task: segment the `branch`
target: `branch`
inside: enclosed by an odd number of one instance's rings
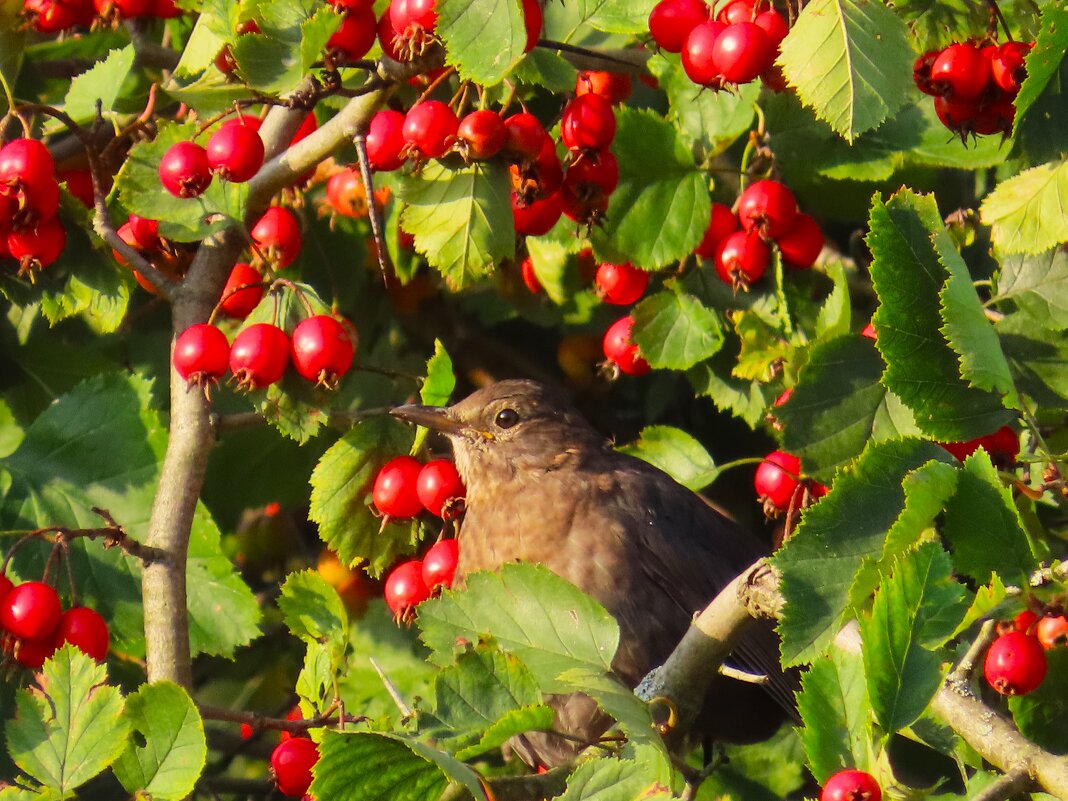
[[[364,716],[325,714],[306,719],[293,720],[262,715],[257,713],[200,704],[198,709],[203,719],[248,724],[254,731],[267,730],[283,731],[296,735],[306,734],[309,729],[363,722],[368,719]]]
[[[1002,776],[976,795],[972,796],[971,801],[1007,801],[1021,793],[1031,791],[1034,786],[1034,781],[1026,769],[1018,766]]]

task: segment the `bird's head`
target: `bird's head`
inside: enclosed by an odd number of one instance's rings
[[[512,472],[521,469],[550,467],[574,448],[603,446],[604,440],[560,392],[531,380],[506,380],[482,388],[450,407],[411,405],[396,407],[390,411],[393,416],[445,434],[452,443],[458,470],[469,488],[478,469]]]

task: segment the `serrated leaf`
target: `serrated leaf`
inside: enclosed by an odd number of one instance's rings
[[[711,361],[696,366],[687,372],[687,378],[697,395],[710,397],[718,409],[730,412],[745,421],[752,429],[762,420],[770,400],[765,395],[760,382],[743,380],[733,376],[731,370],[733,364],[729,354],[721,351]]]
[[[872,741],[871,709],[867,691],[863,660],[861,654],[833,648],[828,658],[815,661],[801,677],[802,692],[798,695],[798,710],[803,722],[800,735],[813,776],[820,782],[843,768],[867,769],[869,765]]]
[[[1019,130],[1021,124],[1027,117],[1027,113],[1042,95],[1060,68],[1068,51],[1068,9],[1059,3],[1048,3],[1041,11],[1041,25],[1033,46],[1025,58],[1026,77],[1021,85],[1014,103],[1016,110],[1014,133]]]
[[[832,291],[824,301],[820,308],[816,322],[816,332],[818,339],[831,338],[849,333],[851,329],[852,309],[849,296],[844,266],[841,262],[833,261],[826,265],[825,271],[835,284]]]
[[[95,253],[78,252],[77,245],[72,243],[60,261],[68,264],[57,263],[57,267],[66,267],[70,268],[65,280],[59,287],[43,288],[39,297],[41,312],[53,324],[81,314],[90,321],[98,333],[113,333],[124,321],[130,298],[131,282],[112,264],[107,264]]]
[[[423,404],[433,406],[442,406],[446,404],[455,388],[456,381],[451,358],[439,339],[435,339],[434,351],[426,364],[426,377],[420,388],[420,398]],[[429,432],[424,426],[418,426],[410,451],[414,456],[421,450]]]
[[[932,530],[947,501],[953,496],[956,490],[959,470],[947,463],[932,460],[906,475],[901,485],[905,494],[905,505],[900,515],[888,531],[876,571],[872,571],[871,579],[867,586],[861,586],[862,582],[854,582],[853,592],[861,595],[860,602],[864,602],[882,576],[889,572],[895,559],[902,557]]]
[[[957,494],[946,504],[943,532],[951,547],[956,571],[984,583],[991,582],[994,572],[1014,583],[1035,568],[1036,561],[1009,489],[1003,485],[985,450],[979,449],[965,461],[959,480]]]
[[[31,777],[63,797],[71,796],[75,789],[103,771],[117,759],[124,749],[128,723],[122,716],[123,700],[118,689],[107,684],[106,669],[67,643],[47,661],[34,686],[18,692],[16,717],[5,724],[7,747],[16,765]]]
[[[1027,314],[1017,313],[1005,317],[998,326],[998,332],[1015,380],[1022,391],[1034,399],[1042,406],[1053,408],[1068,408],[1068,346],[1061,332],[1050,331],[1037,328]]]
[[[309,715],[322,713],[336,697],[336,689],[344,663],[336,639],[329,643],[314,641],[308,642],[301,670],[297,677],[294,689],[302,703],[302,711]],[[343,652],[344,646],[343,642],[340,648]]]
[[[947,462],[953,457],[934,444],[913,439],[903,439],[870,444],[850,472],[838,474],[831,493],[807,510],[793,535],[771,560],[782,573],[781,591],[786,603],[778,628],[782,639],[781,650],[784,664],[791,665],[813,660],[821,654],[843,623],[850,603],[853,584],[865,563],[876,563],[881,556],[887,534],[906,506],[902,483],[906,475],[932,459]],[[865,509],[862,517],[855,514],[858,508]]]
[[[490,273],[499,262],[514,255],[515,245],[514,222],[511,211],[509,178],[504,166],[488,162],[478,162],[454,168],[437,161],[430,161],[419,172],[401,179],[399,190],[401,200],[407,204],[401,218],[403,229],[414,235],[416,248],[453,288],[458,289]]]
[[[780,801],[797,796],[808,777],[803,746],[795,726],[784,726],[771,738],[759,743],[740,745],[725,745],[726,762],[703,782],[704,792],[710,792],[712,798],[744,799],[748,801]]]
[[[689,254],[700,241],[708,225],[711,209],[706,177],[697,169],[691,152],[670,123],[653,113],[622,107],[617,112],[617,132],[612,148],[620,167],[619,185],[612,194],[603,229],[594,230],[592,240],[595,253],[603,261],[629,261],[646,269],[653,269],[681,259]]]
[[[783,42],[777,63],[804,103],[846,140],[852,142],[858,134],[876,127],[903,105],[911,88],[911,67],[915,57],[908,41],[908,32],[904,21],[876,0],[815,0],[806,5]]]
[[[636,749],[635,759],[593,759],[582,762],[568,777],[566,790],[558,798],[562,801],[630,801],[634,799],[652,799],[673,797],[672,788],[672,769],[664,755],[647,746]]]
[[[510,77],[521,83],[542,86],[552,92],[561,93],[572,91],[575,85],[577,72],[576,68],[559,55],[542,48],[536,48],[518,62]]]
[[[605,32],[634,34],[645,33],[648,29],[648,16],[656,0],[578,0],[561,5],[550,3],[545,6],[543,38],[570,43],[578,35],[587,33],[590,27]]]
[[[954,580],[951,560],[938,543],[929,542],[896,560],[888,579],[882,582],[875,596],[871,616],[860,621],[868,693],[876,716],[884,732],[892,733],[909,725],[919,717],[941,685],[943,672],[941,657],[933,651],[949,638],[965,612],[964,587]]]
[[[87,123],[95,118],[99,107],[100,113],[106,118],[110,116],[124,81],[133,66],[135,54],[133,44],[123,48],[111,50],[106,57],[91,68],[72,79],[64,103],[64,111],[78,123]]]
[[[1014,255],[1002,257],[996,279],[995,301],[1012,300],[1022,312],[1030,317],[1035,324],[1043,328],[1059,331],[1068,328],[1068,253],[1062,246],[1034,256]]]
[[[615,676],[593,668],[582,667],[565,670],[557,677],[561,684],[572,692],[584,693],[594,699],[600,707],[616,721],[630,742],[652,745],[659,750],[665,750],[663,740],[656,731],[650,713],[649,706]]]
[[[131,729],[139,734],[142,740],[131,739],[125,751],[113,767],[116,776],[130,794],[144,793],[157,801],[179,801],[191,793],[205,765],[207,748],[202,720],[195,704],[184,689],[170,681],[143,685],[127,698],[123,716]]]
[[[225,74],[212,67],[205,70],[193,80],[181,83],[176,78],[164,85],[164,90],[167,95],[185,104],[206,118],[234,107],[235,102],[246,99],[250,90],[243,84],[230,81]],[[183,53],[189,53],[189,45]]]
[[[688,488],[696,492],[711,484],[717,478],[718,470],[712,457],[700,442],[683,430],[671,426],[657,425],[643,428],[636,442],[619,447],[619,451],[643,460],[657,467]]]
[[[632,337],[651,367],[681,370],[685,370],[715,354],[723,344],[724,334],[722,325],[716,312],[703,305],[699,299],[685,291],[680,284],[669,282],[662,291],[641,301],[632,311],[634,322]]]
[[[1013,419],[995,394],[970,387],[961,377],[959,360],[940,330],[943,324],[938,298],[948,275],[931,238],[944,231],[933,196],[921,196],[903,188],[885,204],[876,197],[871,210],[868,243],[874,257],[870,274],[881,304],[872,319],[878,334],[877,346],[887,365],[881,381],[914,412],[917,424],[930,435],[944,441],[962,441],[989,433]]]
[[[1001,182],[984,200],[980,208],[982,223],[991,226],[991,239],[1000,252],[1037,254],[1055,247],[1068,240],[1068,217],[1063,213],[1062,201],[1068,194],[1068,161],[1062,160],[1047,163],[1021,172]]]
[[[506,712],[495,722],[486,727],[474,743],[457,751],[456,758],[462,760],[467,760],[499,748],[514,736],[533,731],[549,731],[553,728],[555,714],[552,708],[542,704],[513,709]]]
[[[438,19],[434,30],[442,39],[446,48],[446,63],[456,67],[461,80],[470,80],[485,86],[495,86],[523,56],[527,39],[521,3],[517,0],[441,0],[437,5]]]
[[[316,570],[307,570],[290,573],[282,587],[277,603],[283,615],[283,619],[292,634],[308,643],[330,641],[339,652],[344,650],[348,629],[348,616],[337,590],[325,581]]]
[[[1023,735],[1041,747],[1061,755],[1068,753],[1068,733],[1063,724],[1068,711],[1068,649],[1061,647],[1046,651],[1047,663],[1047,674],[1038,688],[1028,694],[1009,697],[1008,704],[1013,718]]]
[[[367,571],[373,576],[379,576],[411,543],[410,526],[385,522],[373,513],[369,505],[372,486],[378,471],[389,459],[408,451],[413,434],[409,428],[389,419],[369,419],[358,422],[324,454],[312,473],[309,519],[318,524],[320,536],[337,554],[343,564],[364,563]]]
[[[849,464],[869,443],[919,433],[915,426],[900,426],[885,413],[889,392],[878,382],[885,367],[871,340],[852,334],[815,344],[787,402],[773,409],[774,416],[783,424],[783,448],[800,457],[805,471],[826,483],[832,479],[835,471]]]
[[[958,636],[966,631],[978,621],[990,616],[991,611],[1004,601],[1008,595],[1007,589],[998,575],[994,573],[989,584],[979,587],[974,596],[969,607],[961,621],[953,633],[954,637]]]
[[[286,8],[279,8],[280,4],[260,3],[256,6],[263,14],[254,16],[262,32],[238,36],[229,46],[238,66],[238,72],[251,88],[270,94],[285,94],[297,88],[314,63],[321,58],[323,47],[341,23],[341,15],[326,7],[313,8],[307,4],[286,4]]]

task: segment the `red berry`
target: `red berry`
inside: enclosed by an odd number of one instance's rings
[[[955,101],[976,100],[983,92],[991,78],[991,65],[974,44],[968,43],[957,43],[947,47],[935,58],[931,66],[931,82],[935,88],[948,95]]]
[[[392,0],[389,9],[390,19],[395,30],[403,36],[408,35],[415,29],[420,29],[431,32],[436,26],[437,17],[435,0]]]
[[[447,152],[455,141],[458,128],[458,121],[456,115],[448,105],[439,101],[425,101],[411,108],[405,117],[402,131],[405,142],[416,153],[427,158],[439,158]]]
[[[798,211],[796,201],[791,191],[782,183],[772,180],[762,180],[749,185],[741,194],[738,204],[738,217],[742,228],[747,231],[756,231],[765,239],[778,239],[791,230]]]
[[[724,5],[717,16],[717,19],[727,25],[753,21],[754,17],[769,9],[769,4],[764,0],[760,0],[759,4],[757,0],[732,0]]]
[[[521,204],[517,195],[513,191],[511,198],[515,229],[517,233],[532,236],[540,236],[551,230],[561,216],[562,210],[559,196],[555,194],[548,197],[525,204]]]
[[[575,92],[577,96],[589,93],[599,94],[613,104],[619,104],[624,102],[630,97],[632,90],[632,84],[630,76],[624,73],[588,70],[579,72],[576,81]]]
[[[356,61],[363,58],[370,50],[374,44],[377,36],[377,21],[372,7],[368,6],[358,10],[349,10],[344,14],[340,25],[327,41],[326,49],[330,52],[335,52],[347,61]]]
[[[424,508],[417,490],[418,478],[423,466],[411,456],[398,456],[386,463],[377,474],[372,491],[372,500],[379,513],[394,518],[410,518],[418,514]]]
[[[388,5],[378,21],[377,35],[384,54],[389,58],[401,62],[409,60],[408,55],[399,51],[397,46],[401,44],[398,33],[393,26],[390,16],[390,9]]]
[[[605,333],[602,344],[606,359],[616,365],[623,374],[634,376],[640,376],[650,371],[650,364],[641,356],[637,345],[632,342],[631,335],[634,321],[632,317],[628,315],[615,322]]]
[[[1019,437],[1015,430],[1006,424],[991,434],[986,436],[983,445],[992,456],[1004,456],[1014,460],[1020,451]]]
[[[22,667],[33,670],[40,669],[46,660],[53,656],[57,648],[57,640],[53,637],[47,637],[40,640],[18,640],[14,647],[14,660]]]
[[[130,213],[128,220],[131,235],[133,240],[132,245],[142,250],[149,251],[158,250],[162,245],[159,234],[159,222],[153,219],[145,218]]]
[[[787,510],[800,485],[800,459],[792,454],[777,450],[767,455],[757,468],[754,479],[754,484],[758,497],[773,508],[779,510]]]
[[[594,94],[587,94],[577,97],[568,103],[561,118],[561,138],[565,146],[571,151],[586,150],[605,150],[610,146],[616,131],[616,122],[611,103],[602,96]]]
[[[1033,47],[1034,43],[1018,42],[1006,42],[997,48],[990,61],[991,74],[994,82],[1007,94],[1015,95],[1026,76],[1025,58]]]
[[[228,317],[239,319],[245,319],[259,303],[262,298],[264,290],[261,273],[246,263],[237,263],[232,270],[222,291],[219,304],[219,310]]]
[[[14,586],[13,582],[4,574],[0,574],[0,604]]]
[[[537,159],[543,148],[545,141],[549,137],[542,124],[535,115],[525,112],[521,112],[511,116],[504,120],[507,136],[505,147],[505,152],[510,158],[532,160]]]
[[[838,771],[826,781],[820,796],[820,801],[881,801],[882,796],[880,786],[873,776],[865,772],[853,769]]]
[[[433,591],[439,587],[451,588],[457,565],[459,552],[457,539],[444,539],[434,544],[427,552],[422,561],[422,579],[429,590]]]
[[[1047,663],[1045,651],[1037,638],[1019,631],[1011,631],[999,636],[988,649],[984,663],[984,674],[989,684],[998,692],[1004,695],[1021,695],[1031,692],[1041,684],[1047,672]]]
[[[757,234],[744,231],[737,231],[723,240],[715,256],[715,265],[717,273],[721,280],[735,288],[744,288],[757,281],[763,276],[771,260],[771,250]]]
[[[403,134],[405,115],[400,112],[387,109],[376,113],[371,119],[366,139],[368,159],[373,170],[390,171],[398,169],[404,162],[403,150],[405,142]]]
[[[528,256],[521,262],[521,276],[525,286],[533,294],[537,294],[541,293],[543,289],[535,271],[532,259]]]
[[[240,736],[242,740],[248,740],[252,738],[254,734],[254,729],[250,724],[246,723],[241,723],[240,728]]]
[[[109,633],[105,620],[95,611],[85,607],[72,607],[62,614],[56,634],[55,643],[57,647],[65,643],[70,643],[92,659],[102,663],[106,657],[109,645]]]
[[[294,261],[301,250],[302,239],[299,221],[292,211],[283,206],[270,206],[251,230],[251,237],[261,253],[279,269],[286,267]]]
[[[779,12],[773,9],[769,9],[758,14],[753,22],[765,32],[772,43],[774,48],[777,49],[782,41],[789,32],[789,28],[787,22]]]
[[[159,175],[164,188],[173,195],[180,198],[196,197],[203,193],[211,183],[211,169],[206,152],[201,146],[189,141],[180,141],[171,146],[161,160],[159,167]]]
[[[1003,95],[1003,96],[977,106],[971,126],[971,132],[977,135],[987,135],[1010,132],[1014,122],[1016,111],[1013,99]]]
[[[698,85],[719,89],[723,85],[724,78],[713,57],[715,43],[726,28],[720,21],[708,20],[694,27],[685,41],[681,54],[681,62],[687,76]]]
[[[229,364],[230,369],[242,389],[256,389],[266,387],[280,380],[284,374],[289,360],[289,340],[284,331],[273,325],[265,323],[257,323],[244,328],[236,335],[230,349]]]
[[[60,173],[57,177],[58,182],[65,184],[67,191],[78,200],[87,208],[92,209],[95,201],[91,173],[88,169],[72,169]]]
[[[340,170],[330,177],[327,183],[326,194],[326,199],[333,212],[342,216],[354,218],[362,218],[367,216],[368,210],[366,191],[358,171],[350,167],[345,167]]]
[[[1035,634],[1041,645],[1048,650],[1064,645],[1068,640],[1068,619],[1063,615],[1057,616],[1044,616],[1038,622],[1035,630]]]
[[[465,487],[453,462],[446,460],[433,460],[422,467],[417,477],[417,494],[424,508],[439,517],[445,517],[443,513],[449,500],[465,497]]]
[[[706,259],[714,258],[716,250],[725,238],[739,229],[739,224],[736,216],[725,204],[713,203],[711,209],[710,221],[705,233],[695,252],[699,256]]]
[[[563,179],[563,188],[577,198],[587,200],[594,196],[608,196],[616,189],[619,179],[618,161],[610,151],[593,152],[589,151],[569,167]]]
[[[775,54],[775,45],[764,29],[752,22],[742,22],[730,25],[716,38],[712,52],[713,61],[725,80],[731,83],[742,84],[753,80],[772,64]]]
[[[914,83],[920,91],[928,95],[937,96],[941,94],[940,88],[931,81],[931,69],[935,61],[941,54],[941,50],[930,50],[917,57],[913,66],[913,75]]]
[[[58,625],[62,611],[59,598],[55,590],[50,586],[41,582],[30,581],[15,586],[0,600],[0,625],[14,637],[25,640],[41,640],[49,637]]]
[[[796,269],[807,269],[814,264],[823,247],[823,236],[819,226],[811,216],[798,212],[790,229],[776,240],[785,264]]]
[[[244,126],[238,119],[224,124],[209,138],[206,148],[207,160],[211,170],[225,180],[237,183],[246,182],[259,171],[264,159],[264,145],[257,130]]]
[[[465,157],[471,160],[485,160],[493,157],[502,150],[508,139],[508,133],[500,114],[491,110],[482,109],[471,112],[460,121],[457,131],[457,139],[463,144]]]
[[[1026,608],[1018,614],[1010,624],[1000,623],[998,627],[998,633],[1005,633],[1005,631],[1015,630],[1025,633],[1033,633],[1032,629],[1039,620],[1039,616],[1034,612]],[[1003,625],[1006,628],[1002,629]]]
[[[605,262],[598,267],[595,279],[598,292],[604,302],[615,305],[627,305],[633,303],[643,295],[649,283],[651,274],[627,262],[615,264]]]
[[[661,0],[650,12],[648,22],[650,33],[657,44],[663,50],[673,53],[680,53],[690,32],[698,25],[708,20],[710,8],[701,0]]]
[[[318,746],[311,740],[304,737],[292,737],[277,745],[271,755],[271,769],[280,792],[286,796],[300,798],[305,795],[312,782],[312,768],[319,759]]]
[[[145,14],[149,7],[150,0],[92,0],[99,16],[106,19],[116,15],[121,19],[135,18]]]
[[[53,34],[58,33],[79,23],[78,16],[75,9],[60,0],[23,0],[23,14],[38,33],[46,34]]]
[[[294,328],[291,338],[291,356],[294,367],[301,376],[307,380],[330,387],[336,386],[339,378],[347,372],[353,360],[355,345],[345,325],[330,315],[317,315],[305,319]]]
[[[954,132],[965,134],[972,132],[979,113],[979,107],[972,101],[958,101],[945,96],[939,96],[934,99],[934,107],[936,114],[945,127]]]
[[[543,26],[543,12],[539,0],[521,0],[526,36],[526,40],[523,53],[529,53],[536,45],[540,38]]]
[[[48,148],[38,140],[26,138],[14,139],[0,149],[0,193],[13,196],[30,188],[49,182],[54,182],[54,163]]]
[[[6,242],[8,251],[11,257],[17,260],[28,270],[43,269],[56,261],[62,253],[66,244],[66,231],[57,216],[39,222],[31,229],[12,231],[8,234]]]
[[[179,16],[183,11],[176,6],[174,0],[149,0],[149,4],[144,15],[158,19],[167,19]]]
[[[216,381],[225,374],[229,366],[230,346],[225,334],[214,326],[207,323],[199,323],[188,328],[180,334],[176,340],[172,360],[176,370],[182,378],[193,384],[203,384]]]
[[[394,568],[386,579],[384,587],[384,596],[386,603],[397,619],[402,620],[407,619],[415,607],[430,597],[430,590],[423,579],[422,561],[412,560],[403,563]]]

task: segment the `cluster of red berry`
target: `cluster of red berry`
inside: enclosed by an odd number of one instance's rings
[[[776,450],[767,455],[758,466],[754,478],[754,484],[758,497],[763,504],[766,514],[770,517],[792,509],[798,510],[810,502],[826,495],[828,487],[813,479],[802,479],[801,474],[801,466],[799,457],[780,450]]]
[[[661,0],[649,14],[650,35],[662,50],[681,54],[682,65],[688,77],[696,84],[718,90],[750,82],[759,77],[765,85],[778,92],[786,87],[781,71],[774,65],[780,44],[789,31],[786,19],[765,0],[732,0],[725,5],[714,19],[710,18],[710,7],[702,0]]]
[[[999,634],[987,651],[984,663],[984,675],[990,686],[1003,695],[1020,695],[1030,693],[1040,686],[1048,670],[1046,651],[1064,646],[1068,640],[1068,620],[1059,609],[1049,609],[1042,616],[1031,610],[1022,611],[1013,621],[999,625]]]
[[[47,267],[58,259],[66,245],[66,232],[58,216],[60,193],[55,175],[53,157],[43,142],[30,138],[18,138],[0,148],[0,261],[9,256],[19,262],[19,274],[28,274],[32,277],[34,271]]]
[[[86,607],[76,606],[63,610],[59,597],[54,588],[44,582],[30,581],[15,585],[4,575],[0,574],[0,626],[3,630],[3,653],[21,667],[38,670],[50,656],[64,643],[69,643],[97,661],[105,660],[109,645],[109,635],[106,623],[97,612]]]
[[[377,473],[372,490],[372,500],[377,512],[392,519],[406,519],[414,517],[425,509],[436,516],[447,519],[455,516],[465,495],[465,487],[453,463],[449,460],[439,459],[423,464],[412,456],[398,456],[386,463]]]
[[[415,607],[443,588],[451,588],[458,561],[458,542],[454,539],[444,539],[434,543],[421,560],[410,560],[397,565],[387,576],[384,587],[384,596],[386,603],[398,621],[409,620]]]
[[[291,360],[298,374],[308,381],[333,389],[351,365],[355,350],[355,334],[347,324],[330,315],[313,315],[300,322],[289,337],[281,328],[269,323],[257,323],[240,330],[231,345],[222,331],[209,323],[196,324],[183,331],[174,343],[173,364],[178,374],[191,385],[205,386],[217,382],[230,369],[240,389],[264,388],[281,380]]]
[[[823,247],[823,236],[818,224],[812,217],[799,211],[796,201],[790,189],[778,181],[768,179],[753,182],[741,193],[736,204],[736,213],[723,204],[713,203],[709,225],[695,252],[701,258],[713,260],[717,274],[724,282],[736,288],[745,288],[762,278],[772,260],[772,243],[778,248],[784,264],[796,270],[808,269],[814,264]]]
[[[172,0],[23,0],[23,13],[30,25],[38,32],[44,34],[55,34],[76,26],[88,28],[100,19],[110,23],[116,20],[143,17],[166,19],[174,17],[181,13]]]
[[[254,176],[262,166],[265,152],[262,140],[258,132],[259,119],[248,115],[242,116],[223,122],[209,138],[205,148],[192,141],[180,141],[171,146],[164,155],[159,166],[159,177],[165,189],[178,198],[188,198],[200,196],[211,184],[213,173],[225,180],[236,183],[245,182]]]
[[[1026,74],[1025,59],[1034,43],[1010,41],[999,45],[992,42],[981,46],[971,42],[956,43],[940,50],[927,51],[917,59],[914,66],[914,81],[921,91],[934,97],[935,112],[944,125],[963,139],[970,135],[1006,134],[1011,131],[1015,115],[1014,101]]]

